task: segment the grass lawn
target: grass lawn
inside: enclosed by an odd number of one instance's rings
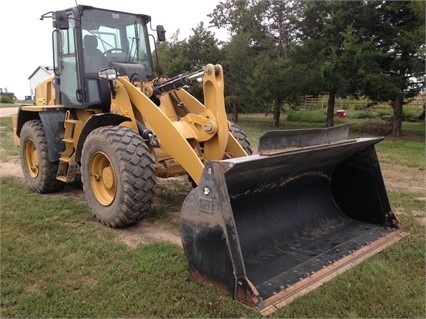
[[[65,196],[53,196],[36,194],[28,190],[17,177],[3,176],[0,180],[0,240],[1,274],[0,307],[2,318],[59,317],[63,318],[148,317],[235,317],[244,318],[261,317],[256,311],[235,301],[227,294],[206,283],[196,282],[190,278],[187,263],[181,247],[165,242],[159,242],[131,247],[117,240],[117,231],[103,226],[92,217],[86,204]],[[374,318],[422,318],[426,317],[425,304],[425,229],[414,216],[420,212],[425,212],[425,201],[420,194],[394,190],[388,192],[391,205],[404,212],[399,219],[409,236],[324,285],[274,313],[270,317],[315,318],[369,317]],[[386,139],[376,147],[381,161],[416,168],[424,175],[424,122],[414,125],[409,136],[399,139]],[[271,117],[241,115],[239,125],[244,129],[253,145],[264,131],[270,129]],[[1,118],[0,123],[0,163],[16,158],[18,153],[11,140],[10,118]],[[283,121],[282,128],[308,126],[303,123]],[[173,207],[180,204],[172,193],[162,199],[169,201]],[[167,209],[157,216],[159,222],[168,217]]]

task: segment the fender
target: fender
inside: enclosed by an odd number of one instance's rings
[[[132,120],[128,117],[117,114],[111,113],[100,113],[102,114],[97,114],[90,117],[88,121],[86,122],[78,139],[76,150],[76,154],[75,161],[80,162],[83,145],[87,137],[94,129],[105,126],[112,125],[119,125],[126,121],[130,121]]]
[[[37,108],[33,110],[24,109],[20,106],[17,116],[17,121],[16,136],[20,137],[20,133],[24,124],[31,120],[41,120],[45,132],[45,136],[48,149],[49,162],[57,162],[65,148],[65,145],[63,141],[64,131],[64,121],[66,108],[45,108],[41,110]]]
[[[64,108],[48,108],[44,107],[41,111],[38,107],[33,110],[24,109],[20,106],[17,116],[17,122],[16,135],[20,138],[20,133],[23,126],[27,121],[41,119],[45,132],[45,136],[49,153],[49,162],[57,162],[65,149],[65,145],[63,141],[64,133],[64,124],[65,114],[68,109]],[[126,121],[131,121],[131,119],[121,115],[110,113],[103,113],[91,116],[85,124],[79,137],[76,149],[76,161],[80,160],[82,147],[86,138],[91,131],[99,127],[111,125],[118,125]]]

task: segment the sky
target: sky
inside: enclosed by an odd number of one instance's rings
[[[31,95],[28,77],[40,66],[52,66],[52,49],[51,34],[53,30],[51,19],[40,20],[41,15],[50,11],[62,10],[80,4],[121,11],[147,14],[151,16],[151,21],[153,26],[161,24],[166,28],[166,37],[168,41],[174,33],[179,29],[179,40],[183,40],[192,34],[192,28],[196,27],[199,22],[203,21],[207,27],[209,21],[207,14],[212,12],[220,0],[163,0],[159,1],[145,0],[34,0],[14,0],[8,2],[7,9],[3,10],[0,22],[1,37],[0,62],[0,88],[5,89],[9,92],[13,92],[18,99],[23,99],[27,95]]]

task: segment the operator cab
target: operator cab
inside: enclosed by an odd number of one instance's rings
[[[115,68],[119,76],[128,76],[130,81],[146,82],[154,78],[154,72],[147,25],[151,20],[150,16],[142,14],[136,14],[97,8],[89,6],[79,5],[63,11],[50,12],[41,18],[52,17],[53,21],[54,62],[56,101],[69,107],[109,108],[111,100],[111,91],[108,80],[99,78],[98,72],[107,68]],[[157,36],[160,41],[165,39],[165,32],[163,26],[157,26]]]

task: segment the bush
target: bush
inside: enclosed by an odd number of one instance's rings
[[[351,115],[351,117],[358,119],[368,119],[373,118],[377,115],[369,110],[363,109],[365,110],[360,110],[354,111]]]
[[[407,122],[416,122],[420,120],[422,120],[421,115],[421,111],[409,109],[404,109],[403,112],[403,120]],[[424,119],[424,114],[423,116],[423,121]]]
[[[7,96],[2,96],[0,99],[0,103],[14,103],[13,99],[11,98],[13,97]]]
[[[356,130],[362,133],[368,134],[370,135],[387,136],[391,134],[392,130],[392,122],[388,120],[377,119],[371,120],[373,119],[369,119],[356,124],[357,125],[353,128]]]

